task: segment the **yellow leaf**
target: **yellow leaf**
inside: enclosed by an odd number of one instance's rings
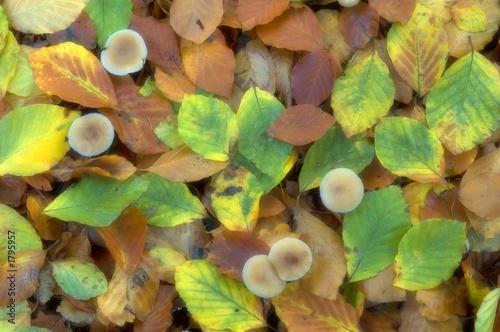
[[[65,42],[54,46],[46,47],[29,54],[30,63],[34,71],[35,82],[40,89],[45,93],[51,95],[56,95],[67,101],[74,102],[87,107],[110,107],[115,108],[117,104],[116,96],[110,78],[98,59],[89,51],[83,47],[72,42]]]
[[[61,159],[69,151],[69,146],[65,140],[71,122],[80,115],[80,112],[68,112],[65,108],[53,105],[34,104],[13,111],[4,116],[0,121],[0,175],[9,174],[23,176],[30,176],[47,171]]]
[[[75,21],[89,1],[90,0],[32,0],[28,1],[16,0],[5,0],[2,5],[11,26],[15,29],[25,33],[39,34],[52,33],[63,30]]]
[[[470,32],[482,32],[486,30],[488,21],[486,14],[480,6],[472,3],[466,0],[462,0],[455,5],[451,7],[451,12],[453,19],[456,23],[457,27],[465,31]]]
[[[4,97],[10,83],[14,76],[16,71],[16,67],[18,60],[19,46],[13,33],[9,31],[5,39],[5,45],[3,49],[0,54],[0,97]]]
[[[21,44],[18,56],[18,60],[14,76],[12,78],[8,87],[8,92],[22,97],[27,97],[40,94],[40,91],[36,85],[34,81],[33,71],[30,65],[28,55],[28,54],[34,50],[30,46],[22,45]]]

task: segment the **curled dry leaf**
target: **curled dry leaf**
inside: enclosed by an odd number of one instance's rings
[[[275,120],[267,130],[268,135],[286,142],[290,144],[299,146],[307,144],[317,140],[323,136],[330,127],[334,125],[335,119],[329,114],[323,111],[318,107],[306,104],[303,104],[290,107],[281,114],[279,118]]]

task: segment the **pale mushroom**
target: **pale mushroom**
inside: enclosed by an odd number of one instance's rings
[[[98,155],[106,151],[112,144],[114,137],[114,129],[110,121],[104,116],[98,113],[90,113],[74,120],[69,129],[67,138],[71,148],[78,153],[83,156],[89,157]]]
[[[312,260],[313,258],[312,253],[308,245],[304,242],[295,238],[283,238],[271,246],[268,256],[269,260],[273,265],[280,278],[285,281],[294,281],[304,276],[309,270],[312,264]]]
[[[258,296],[264,298],[271,298],[281,293],[285,289],[286,283],[278,275],[273,265],[269,260],[267,255],[263,254],[250,257],[246,262],[242,270],[242,278],[245,285],[249,291]]]
[[[117,31],[110,36],[106,42],[105,48],[101,53],[101,61],[104,67],[109,73],[120,76],[139,71],[144,65],[147,55],[147,47],[141,35],[135,31],[127,29]]]
[[[341,213],[352,211],[361,203],[364,193],[364,188],[363,183],[359,176],[353,171],[347,168],[336,168],[327,173],[322,180],[320,184],[320,193],[321,199],[326,208],[334,212]]]

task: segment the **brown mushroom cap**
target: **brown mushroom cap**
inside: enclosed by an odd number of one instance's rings
[[[250,257],[245,264],[242,271],[242,278],[245,285],[249,291],[258,296],[264,298],[271,298],[281,293],[285,289],[286,283],[278,275],[273,265],[269,260],[267,255],[261,254]]]
[[[271,246],[268,258],[275,268],[280,278],[285,281],[291,281],[299,279],[308,272],[312,264],[312,253],[308,245],[304,242],[295,238],[283,238]]]
[[[359,176],[353,171],[347,168],[336,168],[327,173],[322,180],[320,186],[320,194],[323,204],[330,210],[334,212],[341,213],[352,211],[361,203],[364,193],[364,188],[363,183]]]
[[[143,67],[147,54],[147,48],[143,38],[135,31],[127,29],[117,31],[110,36],[106,42],[105,48],[101,53],[101,61],[106,70],[112,74],[122,76],[138,71]]]
[[[102,153],[110,147],[114,138],[114,129],[110,121],[104,116],[98,113],[90,113],[74,120],[69,129],[67,138],[70,147],[82,156],[91,157]]]

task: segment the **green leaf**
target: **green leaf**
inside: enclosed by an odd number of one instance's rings
[[[6,37],[5,43],[0,55],[0,97],[4,96],[13,77],[14,77],[18,60],[18,55],[20,47],[13,33],[9,31]]]
[[[454,220],[447,219],[433,218],[421,222],[413,226],[402,239],[399,245],[395,263],[396,277],[394,283],[395,286],[411,291],[436,287],[451,276],[460,263],[465,242],[465,224]]]
[[[441,180],[444,172],[444,151],[442,145],[434,134],[422,124],[416,120],[400,117],[388,117],[381,120],[379,125],[375,128],[375,152],[381,164],[391,172],[399,176],[405,176],[419,182],[436,182]]]
[[[332,100],[331,104],[334,110],[335,117],[341,126],[344,133],[349,137],[362,132],[375,124],[377,120],[387,114],[393,102],[395,91],[395,86],[389,74],[389,70],[386,64],[380,57],[376,51],[370,56],[366,57],[345,71],[345,75],[336,80],[332,96]]]
[[[180,146],[185,144],[181,138],[178,131],[178,118],[177,114],[169,114],[166,118],[161,121],[155,129],[154,131],[157,137],[165,144],[172,149],[174,149]]]
[[[471,149],[485,140],[499,127],[500,113],[500,75],[493,64],[478,52],[471,52],[451,65],[430,92],[427,101],[426,115],[429,127],[438,136],[441,141],[454,155]]]
[[[123,29],[127,29],[130,24],[130,17],[132,14],[132,0],[90,0],[84,10],[86,12],[96,28],[97,40],[98,45],[102,48],[104,48],[106,42],[110,35],[119,30]]]
[[[408,207],[404,199],[400,188],[395,185],[375,191],[366,193],[360,205],[353,211],[345,214],[343,225],[343,237],[346,249],[347,268],[350,282],[366,279],[375,275],[392,264],[397,253],[397,247],[401,239],[410,227]]]
[[[30,176],[47,171],[66,155],[70,147],[65,140],[69,127],[73,120],[79,116],[81,112],[68,112],[65,108],[54,105],[35,104],[20,108],[9,113],[0,120],[0,175],[10,174],[22,176]]]
[[[334,168],[343,167],[349,168],[358,174],[370,163],[373,158],[374,152],[373,145],[359,135],[348,138],[344,135],[339,125],[335,125],[327,131],[323,137],[312,145],[305,156],[303,167],[299,177],[300,189],[302,191],[318,187],[325,174]]]
[[[2,236],[0,239],[0,254],[3,260],[7,260],[7,255],[14,255],[8,253],[9,246],[14,246],[16,254],[17,253],[27,250],[42,250],[42,244],[40,238],[30,222],[23,217],[14,209],[4,204],[0,204],[0,233]]]
[[[475,327],[475,331],[489,332],[493,331],[499,301],[500,297],[500,288],[496,288],[487,294],[480,306],[476,316]]]
[[[148,224],[155,226],[166,227],[170,227],[191,222],[197,219],[205,218],[207,215],[204,207],[200,200],[190,192],[186,184],[179,182],[172,182],[154,173],[149,173],[141,176],[141,178],[149,183],[147,190],[143,192],[139,199],[132,204],[140,209],[148,219]]]
[[[9,28],[8,21],[2,6],[0,6],[0,51],[1,53],[5,45],[6,39],[6,37],[9,32]]]
[[[185,301],[188,308],[194,319],[201,325],[209,328],[213,330],[218,330],[247,331],[256,328],[266,326],[265,320],[263,316],[263,309],[260,299],[248,291],[242,283],[235,280],[218,274],[215,267],[205,260],[197,260],[195,261],[189,261],[182,265],[176,268],[175,277],[175,284],[181,298]]]
[[[23,97],[28,97],[34,95],[40,94],[39,90],[34,81],[33,69],[30,64],[28,57],[28,53],[31,49],[31,47],[25,45],[21,45],[18,55],[18,59],[16,68],[14,76],[12,78],[8,87],[8,92]]]
[[[72,257],[56,261],[52,263],[52,274],[54,278],[63,291],[74,298],[80,300],[86,300],[97,296],[106,292],[108,288],[108,284],[104,273],[99,270],[96,265],[86,261],[81,260],[77,258]]]
[[[111,224],[131,202],[138,198],[147,188],[147,182],[142,180],[138,177],[132,176],[127,179],[122,181],[107,177],[101,177],[91,176],[89,177],[84,177],[75,185],[66,190],[47,206],[43,212],[45,214],[66,221],[75,221],[86,225],[102,227]]]
[[[29,321],[29,319],[32,313],[32,309],[26,300],[15,303],[15,314],[14,312],[15,320],[11,311],[13,307],[5,306],[0,307],[0,330],[3,332],[17,332],[21,330],[21,326],[23,325],[25,321]]]
[[[230,165],[215,176],[212,181],[212,186],[214,190],[211,195],[211,205],[218,219],[225,227],[231,230],[246,231],[252,231],[257,221],[259,212],[259,202],[262,195],[263,191],[259,181],[251,172],[242,167],[238,167],[233,165]]]
[[[234,145],[237,136],[236,117],[234,113],[229,106],[222,101],[212,97],[208,97],[200,95],[186,95],[183,100],[179,111],[178,120],[178,129],[180,137],[191,149],[205,158],[217,161],[228,161],[230,149]]]
[[[271,137],[267,135],[267,129],[280,115],[284,110],[284,106],[271,94],[258,88],[248,89],[243,97],[236,117],[240,135],[238,143],[239,152],[254,164],[257,169],[272,178],[279,174],[291,155],[293,146],[289,144]]]

